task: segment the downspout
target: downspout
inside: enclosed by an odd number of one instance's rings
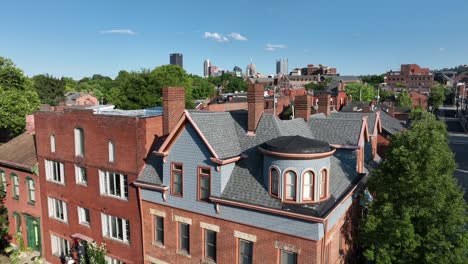
[[[324,235],[322,244],[321,255],[321,263],[325,263],[326,244],[327,236],[328,219],[325,219],[323,223],[324,227]]]
[[[141,233],[142,234],[141,239],[142,248],[143,254],[143,262],[145,262],[146,256],[145,244],[144,241],[145,241],[144,236],[145,232],[143,231],[144,227],[143,212],[141,194],[141,188],[137,187],[137,191],[139,204],[140,214]]]

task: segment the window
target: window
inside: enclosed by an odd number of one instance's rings
[[[64,174],[64,164],[59,162],[47,160],[45,160],[46,178],[49,182],[50,181],[63,184],[65,183],[64,180],[65,175]]]
[[[286,192],[285,199],[288,200],[296,200],[296,184],[297,176],[295,172],[293,171],[287,171],[285,174],[285,194]]]
[[[239,264],[252,264],[253,262],[253,257],[252,259],[253,253],[253,242],[241,239],[239,239]]]
[[[270,191],[271,195],[278,197],[279,191],[279,171],[275,168],[271,168],[270,173]]]
[[[327,172],[325,169],[321,171],[320,184],[320,193],[319,191],[320,198],[324,198],[326,196],[326,192],[327,176]]]
[[[84,132],[82,128],[75,128],[74,131],[75,150],[75,156],[84,156]]]
[[[34,204],[35,202],[35,183],[33,179],[29,177],[26,178],[26,182],[28,189],[28,198],[29,203]]]
[[[100,177],[100,190],[101,194],[107,195],[113,197],[123,199],[128,199],[128,189],[127,176],[122,174],[104,171],[99,171]]]
[[[190,254],[190,225],[185,223],[180,222],[178,228],[179,226],[179,250],[185,252],[186,254]]]
[[[16,233],[21,233],[22,229],[22,224],[21,217],[20,213],[16,212],[15,213],[14,211],[13,216],[15,223],[16,229]]]
[[[128,243],[130,240],[130,228],[129,221],[124,219],[108,215],[101,213],[102,228],[103,236],[119,240]]]
[[[111,141],[109,141],[108,144],[108,148],[109,162],[114,162],[115,154],[114,143]]]
[[[55,153],[56,149],[55,142],[55,136],[52,134],[50,137],[50,149],[51,153]]]
[[[68,254],[70,249],[70,245],[69,241],[60,237],[51,234],[51,242],[52,254],[56,256],[60,256],[62,254],[66,255]]]
[[[19,199],[19,179],[17,175],[13,173],[12,172],[11,177],[13,184],[12,188],[13,190],[13,198],[15,199]]]
[[[296,253],[283,250],[281,250],[281,264],[296,264],[297,262],[297,255]]]
[[[314,187],[314,175],[312,171],[306,171],[303,175],[303,200],[313,200],[313,196],[314,192],[313,193]]]
[[[60,200],[54,198],[48,197],[48,207],[49,217],[53,218],[67,222],[68,217],[67,216],[67,204],[64,202]]]
[[[87,175],[87,171],[85,167],[80,167],[76,165],[75,166],[75,171],[76,183],[79,184],[83,185],[87,185],[88,180]]]
[[[90,226],[90,213],[89,209],[80,207],[76,207],[78,208],[78,218],[79,222],[81,225]]]
[[[105,264],[125,264],[125,262],[115,259],[112,258],[108,256],[105,256]]]
[[[204,258],[207,259],[211,260],[215,262],[216,262],[216,232],[214,231],[205,229],[204,232]]]
[[[154,235],[154,241],[161,244],[162,245],[164,245],[164,218],[160,216],[155,216],[154,221],[155,232]]]
[[[6,193],[7,189],[7,187],[6,174],[2,171],[0,171],[1,182],[3,191],[4,192]]]
[[[199,188],[198,195],[198,199],[204,201],[208,201],[211,194],[210,190],[211,180],[211,170],[212,169],[208,168],[199,167],[198,170],[198,184]]]
[[[171,194],[177,196],[182,196],[183,194],[183,165],[178,163],[172,163],[171,166],[171,177],[172,175],[171,182]]]

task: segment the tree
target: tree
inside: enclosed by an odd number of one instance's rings
[[[184,69],[177,65],[164,65],[154,69],[151,73],[151,77],[155,82],[157,88],[161,91],[163,87],[177,86],[181,86],[185,88],[186,108],[194,108],[194,103],[192,99],[192,82],[189,76]]]
[[[191,75],[190,77],[192,81],[192,87],[193,85],[192,93],[192,97],[196,99],[207,98],[212,97],[215,93],[215,89],[213,85],[205,79],[195,75]]]
[[[403,90],[397,97],[396,101],[396,105],[399,107],[412,107],[412,102],[411,98],[409,94],[406,90]]]
[[[23,72],[14,65],[11,60],[0,57],[0,129],[6,130],[11,138],[19,134],[24,130],[25,124],[25,116],[38,109],[39,103],[39,99],[37,93],[32,87],[32,83],[28,77],[24,76]]]
[[[352,100],[355,101],[370,101],[374,100],[375,94],[375,88],[368,84],[356,83],[350,83],[346,85],[345,89],[346,93],[348,96],[352,96]]]
[[[435,116],[424,111],[412,124],[412,128],[393,137],[386,159],[378,168],[368,182],[368,187],[371,193],[375,193],[376,197],[368,209],[368,215],[363,221],[361,227],[361,237],[365,257],[375,263],[467,263],[468,254],[467,209],[466,203],[463,199],[463,194],[454,177],[455,162],[451,151],[448,146],[448,138],[445,126],[441,121],[436,120]]]
[[[445,90],[443,86],[439,84],[440,85],[435,85],[431,90],[430,96],[429,99],[429,105],[431,105],[435,110],[435,108],[439,108],[443,103],[445,100]]]
[[[59,79],[54,77],[47,74],[40,74],[42,75],[37,75],[32,78],[34,85],[34,87],[41,101],[41,103],[45,104],[54,105],[58,105],[58,103],[64,99],[65,91],[65,83],[63,79]]]
[[[371,85],[376,88],[382,83],[384,83],[384,75],[382,74],[380,75],[372,75],[362,76],[361,79],[362,82]]]
[[[210,77],[209,76],[208,81],[217,87],[223,87],[223,92],[225,93],[229,93],[246,91],[247,89],[247,81],[240,77],[235,76],[231,74],[223,74],[223,75],[215,77]]]

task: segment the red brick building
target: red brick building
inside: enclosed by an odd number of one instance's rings
[[[411,91],[409,94],[412,102],[412,107],[415,108],[419,106],[426,110],[428,110],[428,106],[429,96],[426,95],[415,91]]]
[[[17,244],[14,234],[20,233],[24,241],[24,245],[33,249],[39,252],[43,252],[43,235],[41,229],[42,220],[41,202],[40,195],[41,191],[37,167],[36,149],[35,146],[36,142],[32,128],[29,132],[26,132],[18,136],[7,143],[0,146],[0,183],[6,194],[4,201],[5,205],[8,210],[9,230],[9,234],[14,238],[10,243]]]
[[[142,263],[141,224],[137,190],[133,184],[155,137],[163,135],[161,110],[114,110],[104,111],[97,106],[90,109],[68,109],[53,111],[40,111],[35,113],[37,148],[41,191],[39,200],[42,204],[43,248],[43,256],[49,263],[60,263],[60,254],[68,255],[75,241],[84,240],[106,243],[109,263]]]
[[[405,88],[423,88],[430,89],[434,84],[434,75],[430,72],[429,68],[422,68],[416,64],[401,64],[401,71],[390,71],[386,73],[385,79],[385,83],[390,86],[394,86],[398,84],[402,84]]]

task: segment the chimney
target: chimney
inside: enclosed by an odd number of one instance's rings
[[[301,96],[296,96],[294,106],[295,104],[295,117],[298,118],[303,118],[307,123],[309,120],[311,115],[312,97],[311,97],[307,95],[303,95]]]
[[[264,85],[260,84],[255,83],[255,84],[250,83],[248,89],[247,102],[248,100],[248,134],[254,134],[259,121],[264,111]]]
[[[330,114],[330,98],[331,98],[330,94],[326,93],[324,93],[319,95],[318,96],[318,113],[323,113],[327,116],[331,115]]]
[[[184,87],[163,87],[162,91],[163,99],[163,134],[168,135],[175,126],[183,114],[185,109],[185,91]]]
[[[26,124],[25,129],[27,134],[31,134],[35,132],[34,115],[26,115]]]

